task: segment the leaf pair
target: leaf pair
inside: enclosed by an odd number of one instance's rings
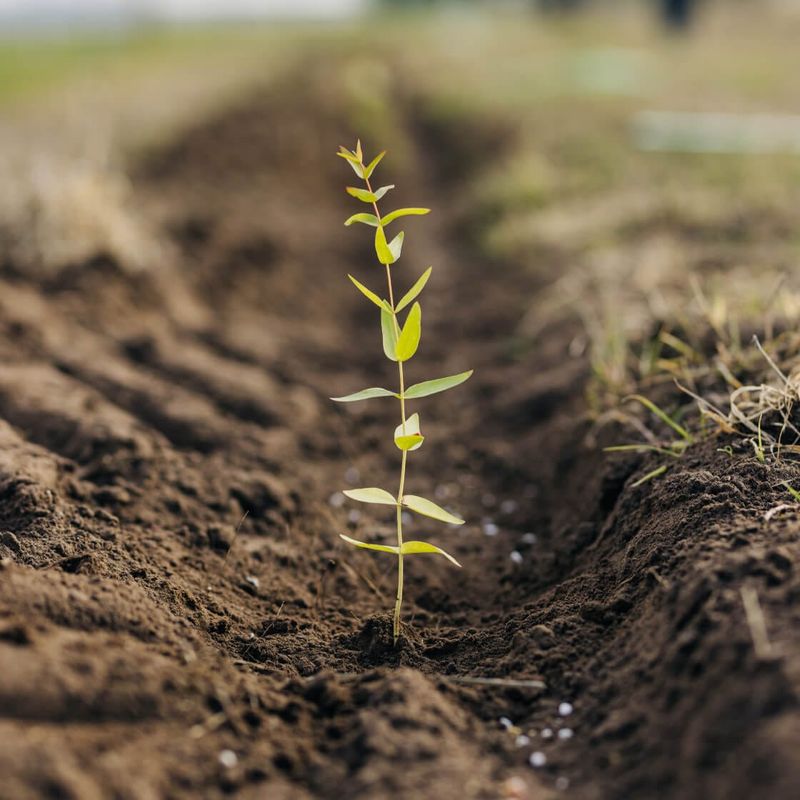
[[[404,399],[416,399],[442,392],[459,385],[469,379],[474,372],[470,370],[459,374],[427,381],[414,385],[405,390]],[[372,387],[349,395],[330,398],[337,402],[354,402],[381,397],[394,397],[399,399],[400,395],[384,388]]]
[[[400,232],[393,238],[391,242],[387,242],[385,232],[382,225],[377,226],[375,236],[375,249],[379,262],[384,265],[390,265],[398,261],[401,255],[404,238],[404,232]]]
[[[444,550],[432,544],[421,541],[412,541],[404,542],[401,547],[366,543],[351,538],[341,533],[340,538],[352,545],[360,548],[405,555],[428,553],[433,553],[442,555],[455,565],[461,567],[460,563]]]
[[[388,185],[379,188],[373,192],[359,187],[346,187],[347,193],[359,200],[368,204],[374,204],[385,196],[391,189],[395,188],[394,185]]]
[[[344,225],[349,226],[357,222],[374,227],[378,227],[379,223],[385,227],[393,221],[401,217],[413,215],[425,215],[429,213],[431,209],[423,208],[402,208],[389,213],[379,220],[374,214],[364,213],[358,213],[353,215],[346,220]]]
[[[387,152],[383,150],[379,155],[375,157],[369,165],[363,165],[363,154],[359,140],[354,151],[350,151],[346,148],[342,146],[337,154],[349,163],[358,177],[368,181],[373,172]]]
[[[415,512],[439,521],[455,525],[464,524],[464,520],[450,513],[431,501],[415,495],[404,495],[401,505]],[[359,489],[347,490],[343,492],[348,498],[364,503],[397,506],[399,501],[392,494],[385,490],[377,487],[369,487]]]
[[[421,306],[417,301],[412,307],[401,330],[397,322],[396,314],[385,308],[381,307],[381,325],[384,353],[391,361],[404,362],[412,358],[418,348],[421,336]]]

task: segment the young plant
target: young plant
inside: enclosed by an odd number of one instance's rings
[[[388,185],[373,190],[371,180],[373,173],[384,156],[385,150],[365,165],[360,140],[353,151],[341,147],[337,155],[348,162],[365,187],[347,187],[346,192],[371,208],[372,213],[357,213],[345,220],[346,227],[358,222],[375,229],[374,242],[377,260],[385,269],[389,300],[384,299],[348,274],[349,279],[359,291],[379,309],[383,349],[387,358],[398,365],[399,391],[373,387],[343,397],[331,398],[337,402],[353,402],[376,398],[393,397],[399,400],[400,422],[394,432],[394,443],[401,453],[399,487],[396,495],[382,488],[372,487],[344,491],[345,496],[360,502],[395,507],[397,544],[393,546],[361,542],[341,534],[342,539],[354,546],[397,555],[397,588],[393,627],[394,643],[398,641],[403,594],[404,556],[429,552],[440,554],[457,566],[458,562],[441,548],[424,541],[405,541],[403,533],[403,508],[445,523],[460,525],[465,522],[426,498],[405,493],[408,453],[418,450],[424,442],[419,413],[407,415],[408,402],[444,391],[463,383],[472,375],[472,371],[418,383],[406,388],[404,366],[417,352],[421,336],[421,307],[417,299],[431,276],[432,268],[428,268],[397,303],[393,284],[392,267],[400,258],[405,237],[402,231],[389,240],[385,231],[391,223],[403,217],[429,214],[427,208],[403,208],[381,215],[378,203],[394,186]],[[398,315],[410,306],[403,322]]]

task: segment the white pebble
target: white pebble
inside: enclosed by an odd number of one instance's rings
[[[530,765],[535,768],[539,768],[545,766],[547,762],[547,757],[543,752],[539,751],[535,751],[530,755],[529,760]]]
[[[572,714],[574,709],[572,704],[568,702],[561,702],[558,707],[558,714],[563,717],[566,717]]]
[[[510,558],[514,564],[519,565],[523,563],[523,558],[522,554],[518,551],[515,550],[510,553]]]
[[[339,508],[344,504],[345,500],[345,496],[340,492],[334,492],[329,498],[329,503],[332,507]]]
[[[402,521],[404,525],[409,526],[413,524],[413,516],[408,512],[402,512],[401,517]]]
[[[504,716],[499,718],[499,724],[506,730],[513,727],[513,722],[507,717]]]
[[[499,529],[497,525],[490,521],[484,521],[482,525],[483,530],[484,534],[491,537],[496,536],[499,531]]]
[[[500,508],[502,513],[507,514],[513,514],[516,510],[518,506],[517,502],[513,499],[509,499],[503,501]]]
[[[516,747],[520,748],[528,746],[530,743],[530,739],[526,734],[521,734],[516,737],[515,742]]]
[[[360,474],[359,470],[355,467],[349,467],[345,473],[345,480],[352,485],[357,484],[360,480]]]
[[[448,497],[449,493],[448,487],[445,485],[436,485],[434,492],[435,497],[440,500],[444,500]]]
[[[522,543],[529,545],[535,544],[537,540],[536,534],[531,532],[526,532],[521,539]]]
[[[558,738],[562,740],[568,740],[572,738],[574,734],[573,730],[569,728],[563,728],[558,731]]]
[[[568,778],[564,776],[559,776],[555,782],[555,788],[559,791],[564,791],[569,788],[570,782]]]
[[[357,524],[361,516],[361,512],[357,509],[351,509],[348,514],[348,521],[353,524]]]
[[[553,738],[553,731],[550,727],[542,729],[541,734],[540,734],[543,739],[549,739]]]
[[[258,578],[249,575],[245,577],[246,582],[252,586],[256,589],[258,589],[260,585]]]
[[[234,767],[238,764],[238,758],[235,752],[229,749],[219,752],[218,759],[221,765],[227,769],[230,769]]]

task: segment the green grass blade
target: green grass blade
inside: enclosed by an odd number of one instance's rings
[[[396,306],[396,311],[398,312],[402,310],[414,300],[421,293],[428,281],[432,272],[432,267],[428,267],[421,277],[417,280],[410,290],[406,293]]]
[[[352,545],[360,548],[396,554],[400,553],[398,546],[391,546],[365,543],[351,538],[343,534],[340,534],[340,538]]]
[[[464,520],[451,514],[436,504],[431,501],[421,497],[413,495],[404,495],[402,504],[413,511],[423,515],[449,524],[458,525],[464,524]]]
[[[396,498],[387,491],[376,487],[363,488],[350,490],[344,490],[343,494],[349,498],[363,503],[396,506],[397,502]]]
[[[385,302],[376,294],[370,290],[351,275],[348,274],[348,277],[351,281],[361,293],[377,306],[382,309],[386,308]]]
[[[667,471],[668,467],[667,465],[663,465],[656,468],[646,474],[641,478],[631,484],[631,488],[635,488],[663,474]]]
[[[346,220],[344,224],[346,226],[350,226],[356,222],[368,225],[373,227],[377,227],[379,223],[377,218],[374,214],[364,213],[359,213],[353,215]]]
[[[446,558],[456,566],[461,567],[460,563],[443,549],[429,543],[421,541],[409,541],[404,543],[399,549],[400,553],[404,555],[430,553],[440,554]]]
[[[423,208],[400,208],[382,217],[381,222],[384,226],[401,217],[413,215],[425,215],[429,213],[431,209]]]
[[[393,361],[398,361],[397,352],[397,331],[394,316],[385,308],[381,308],[381,326],[384,352],[387,358]]]
[[[473,369],[468,371],[455,375],[423,382],[410,387],[405,391],[404,396],[407,399],[416,399],[428,396],[445,391],[459,385],[469,379],[473,373]]]
[[[668,455],[675,458],[680,458],[683,453],[683,449],[679,452],[665,448],[641,443],[643,444],[634,444],[610,446],[603,448],[604,452],[654,452],[659,454]],[[677,444],[684,445],[682,442]]]
[[[421,336],[421,308],[420,303],[416,302],[409,313],[405,323],[396,344],[396,355],[398,361],[404,362],[413,357],[418,348]]]
[[[686,442],[691,444],[694,440],[692,435],[684,428],[674,420],[654,403],[647,398],[639,394],[634,394],[624,399],[628,400],[635,400],[644,406],[682,437]]]
[[[386,389],[377,387],[372,387],[349,395],[338,397],[332,397],[331,400],[344,403],[354,402],[382,397],[399,397],[396,393]]]

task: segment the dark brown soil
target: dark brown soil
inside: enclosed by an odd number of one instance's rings
[[[667,798],[689,800],[800,797],[800,645],[798,512],[791,508],[765,522],[764,512],[787,499],[780,482],[798,471],[717,450],[724,442],[695,447],[660,480],[631,485],[658,461],[602,453],[615,434],[592,429],[583,392],[591,371],[585,356],[570,356],[573,324],[549,327],[533,345],[521,347],[514,332],[543,280],[509,264],[489,263],[469,249],[457,203],[460,183],[488,142],[501,148],[504,134],[465,123],[452,130],[429,124],[408,98],[399,97],[407,159],[387,162],[386,181],[398,183],[397,200],[435,207],[437,214],[412,223],[398,282],[408,285],[428,262],[436,267],[426,295],[423,348],[410,367],[414,381],[475,367],[476,375],[463,388],[421,403],[429,437],[410,464],[410,487],[453,504],[470,521],[460,532],[421,528],[463,562],[459,572],[441,559],[417,557],[407,565],[406,635],[395,650],[389,632],[395,562],[342,544],[339,531],[372,538],[390,530],[391,519],[338,501],[341,487],[395,482],[398,454],[386,435],[397,409],[380,401],[341,407],[326,398],[390,380],[373,314],[345,279],[346,271],[380,286],[363,230],[345,229],[347,167],[332,153],[354,138],[323,69],[307,68],[283,90],[265,93],[190,132],[137,167],[137,198],[174,242],[149,272],[134,272],[102,255],[45,281],[25,279],[25,264],[7,265],[0,293],[0,797],[5,798],[378,798]],[[758,600],[770,638],[756,647],[741,591]],[[542,679],[547,688],[467,683],[463,678]],[[547,758],[538,770],[527,763],[533,751]]]

